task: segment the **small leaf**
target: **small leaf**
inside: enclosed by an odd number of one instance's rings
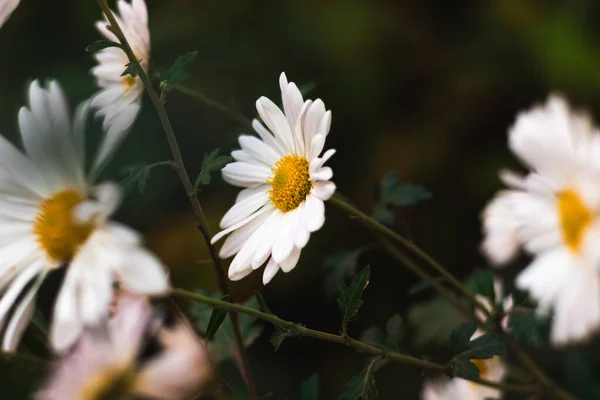
[[[479,371],[476,365],[472,363],[472,359],[487,359],[505,354],[507,343],[505,338],[498,334],[493,332],[489,332],[471,340],[477,329],[477,325],[472,322],[464,322],[457,326],[452,332],[450,336],[450,343],[453,348],[453,352],[454,356],[450,363],[453,375],[459,377],[472,380],[479,378]]]
[[[371,326],[364,331],[363,332],[360,338],[360,341],[376,347],[382,347],[385,340],[385,337],[381,329],[375,326]]]
[[[467,288],[471,293],[480,295],[484,297],[489,300],[491,304],[495,304],[497,300],[495,297],[494,284],[494,276],[492,272],[488,270],[476,270],[469,278],[466,283]]]
[[[433,278],[421,281],[415,284],[410,287],[407,293],[409,295],[413,295],[419,293],[428,289],[434,285],[436,284],[444,281],[444,277],[437,277]]]
[[[315,373],[305,381],[301,384],[298,400],[317,400],[319,397],[319,376]]]
[[[375,187],[375,196],[377,203],[372,215],[381,223],[390,226],[395,222],[395,212],[389,207],[398,207],[416,204],[431,198],[431,193],[424,188],[410,183],[401,183],[396,172],[390,172],[385,175]]]
[[[396,214],[394,211],[387,208],[384,206],[380,205],[375,207],[373,214],[373,218],[382,224],[388,226],[392,226],[396,219]]]
[[[225,319],[227,314],[227,310],[219,309],[215,308],[212,313],[206,330],[206,339],[210,341],[214,336]],[[230,297],[229,295],[226,295],[220,299],[223,301],[229,301]]]
[[[416,204],[431,198],[431,194],[424,188],[420,186],[415,185],[408,183],[409,184],[404,184],[397,187],[392,191],[388,195],[389,200],[390,204],[398,207]]]
[[[347,324],[351,319],[355,317],[359,309],[363,303],[362,295],[369,282],[370,266],[366,266],[365,268],[357,273],[348,287],[343,281],[340,285],[340,295],[337,301],[342,317],[342,330],[345,334],[346,330]]]
[[[386,330],[387,336],[384,342],[387,348],[398,349],[398,345],[403,339],[405,334],[405,330],[404,323],[402,318],[399,314],[395,314],[387,321],[386,326]]]
[[[138,76],[137,67],[135,63],[128,63],[127,65],[126,63],[126,68],[122,74],[120,75],[123,76],[129,75],[134,78]]]
[[[164,162],[159,162],[151,164],[140,164],[128,165],[121,168],[119,172],[124,175],[124,179],[120,182],[126,191],[131,189],[132,186],[136,184],[140,193],[142,193],[144,190],[151,171],[154,167],[167,165],[171,165],[171,162],[166,161]]]
[[[275,331],[272,335],[270,339],[270,341],[273,346],[275,351],[277,351],[285,339],[290,336],[288,331],[286,331],[278,327],[277,327]]]
[[[371,372],[371,368],[369,367],[349,380],[344,387],[344,390],[338,400],[369,400],[376,399],[378,396],[375,379]]]
[[[515,309],[510,311],[508,318],[508,331],[517,339],[525,343],[534,347],[541,347],[548,344],[548,339],[550,327],[549,320],[548,318],[544,318],[537,315],[535,310],[531,309]]]
[[[162,67],[159,71],[162,80],[168,82],[169,84],[176,85],[180,83],[189,77],[188,69],[195,61],[199,52],[194,51],[179,56],[172,66],[168,71]]]
[[[122,49],[122,45],[119,43],[107,40],[98,40],[88,46],[84,49],[88,52],[97,52],[107,48],[114,47],[116,47]]]
[[[259,308],[261,311],[269,314],[273,315],[273,313],[268,306],[264,298],[260,292],[256,291],[255,292],[255,296],[258,302]]]
[[[220,149],[217,148],[209,153],[205,153],[201,166],[201,170],[195,182],[195,186],[196,188],[202,185],[209,185],[211,181],[211,174],[219,171],[227,164],[232,161],[232,157],[223,155],[221,156],[218,155]]]
[[[355,249],[348,249],[344,248],[335,250],[324,258],[323,267],[330,270],[329,275],[325,278],[324,286],[327,296],[332,297],[338,292],[340,284],[344,279],[353,275],[357,268],[360,256],[372,247],[370,246],[362,246]]]

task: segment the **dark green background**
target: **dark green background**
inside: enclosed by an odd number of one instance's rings
[[[516,114],[556,90],[597,116],[600,112],[600,3],[593,1],[489,1],[299,0],[284,1],[216,0],[148,0],[154,65],[169,67],[179,54],[194,50],[200,52],[186,85],[230,106],[250,118],[255,116],[254,101],[263,94],[279,102],[278,74],[282,71],[299,85],[315,84],[310,96],[322,98],[334,116],[327,146],[339,150],[331,161],[338,190],[369,212],[373,206],[373,186],[386,171],[397,171],[402,180],[422,184],[433,192],[432,200],[400,211],[400,219],[409,229],[411,238],[460,277],[485,264],[478,249],[481,238],[478,214],[499,186],[497,169],[518,166],[506,147],[506,133]],[[25,98],[24,90],[29,79],[57,78],[74,103],[94,94],[95,85],[89,70],[95,63],[84,47],[100,38],[92,24],[101,16],[95,0],[23,0],[21,5],[0,32],[0,132],[12,138],[16,138],[16,115]],[[143,194],[131,190],[117,217],[144,232],[150,245],[172,269],[174,285],[215,290],[215,278],[209,265],[195,263],[208,257],[194,224],[190,208],[176,175],[168,169],[155,169]],[[340,329],[336,300],[326,298],[322,289],[324,257],[337,247],[351,248],[370,242],[368,232],[329,205],[325,228],[313,235],[296,270],[286,275],[280,273],[267,288],[262,288],[259,271],[234,287],[236,298],[244,298],[261,289],[276,315],[333,333]],[[275,354],[269,343],[269,327],[249,351],[261,393],[273,392],[276,399],[291,396],[302,381],[317,371],[321,377],[321,399],[336,399],[344,383],[364,366],[364,358],[349,349],[308,339],[288,339]],[[236,148],[236,135],[249,131],[233,119],[177,93],[171,93],[167,106],[191,176],[197,175],[204,153],[217,148],[229,151]],[[412,304],[432,296],[431,291],[409,297],[406,290],[417,281],[406,269],[374,250],[361,258],[361,264],[371,263],[372,275],[361,314],[349,329],[356,336],[370,325],[382,325],[395,312],[404,316]],[[123,179],[117,170],[125,165],[168,160],[170,152],[154,110],[146,97],[141,116],[104,177],[115,180]],[[550,355],[546,352],[540,362],[562,383],[586,398],[597,398],[583,371],[594,372],[595,346]],[[389,364],[376,373],[382,399],[416,398],[422,382],[417,369]],[[215,232],[221,216],[233,202],[237,191],[217,178],[199,194]],[[413,348],[407,338],[407,346],[414,355],[425,353],[443,360],[444,354],[434,349]]]

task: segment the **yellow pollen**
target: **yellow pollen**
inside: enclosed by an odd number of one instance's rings
[[[76,399],[85,400],[124,400],[129,398],[135,383],[135,374],[131,369],[120,367],[107,367],[92,377],[81,386],[79,395]]]
[[[287,155],[278,160],[275,164],[276,168],[271,169],[274,175],[266,181],[273,187],[269,192],[269,198],[275,206],[278,209],[284,213],[296,209],[306,198],[312,188],[312,184],[309,173],[309,163],[305,158],[295,155]]]
[[[76,221],[73,215],[73,211],[75,207],[84,201],[84,196],[76,190],[69,189],[59,192],[48,198],[42,201],[34,226],[34,232],[40,244],[50,258],[58,262],[68,262],[73,256],[78,249],[87,239],[91,233],[94,227],[93,222],[87,222],[83,223]]]
[[[135,78],[130,75],[125,75],[127,76],[124,76],[121,83],[125,88],[125,92],[127,92],[136,84],[137,80],[137,78]]]
[[[564,240],[571,251],[577,253],[581,247],[585,230],[592,221],[592,214],[575,191],[571,190],[567,190],[558,194],[557,200],[557,204],[559,215],[562,234]]]

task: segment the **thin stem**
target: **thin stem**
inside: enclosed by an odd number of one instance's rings
[[[190,201],[201,232],[209,251],[218,279],[220,289],[225,294],[230,294],[227,278],[224,272],[216,249],[211,242],[211,236],[205,216],[197,195],[197,191],[192,184],[186,169],[177,140],[164,105],[164,96],[160,97],[154,89],[148,76],[140,64],[108,5],[106,0],[98,0],[98,3],[109,21],[113,32],[121,44],[131,63],[136,66],[136,70],[156,110],[170,147],[177,172]],[[251,369],[244,344],[239,323],[239,316],[235,312],[229,314],[232,324],[236,343],[241,361],[241,372],[247,386],[251,400],[257,400],[258,396]]]
[[[310,329],[298,324],[280,318],[272,314],[239,304],[223,301],[218,299],[177,288],[174,288],[171,293],[176,296],[183,297],[193,301],[204,303],[216,308],[242,313],[268,322],[275,326],[286,331],[289,336],[308,337],[348,346],[366,354],[382,359],[388,359],[398,363],[416,366],[425,370],[448,374],[447,366],[392,351],[387,351],[354,339],[346,335],[337,335]],[[539,385],[504,384],[483,379],[473,380],[480,385],[492,387],[507,391],[526,393],[534,392],[535,387],[539,389]]]
[[[233,118],[241,124],[252,129],[252,121],[247,118],[243,115],[230,107],[227,106],[210,98],[199,92],[193,89],[178,84],[176,85],[172,85],[171,88],[196,100]]]
[[[395,232],[346,202],[334,195],[330,200],[330,202],[354,216],[364,224],[381,234],[399,243],[405,248],[410,251],[424,261],[441,275],[469,300],[473,307],[480,309],[486,316],[491,316],[490,312],[484,305],[477,301],[474,295],[459,281],[439,263],[428,254],[410,241]]]

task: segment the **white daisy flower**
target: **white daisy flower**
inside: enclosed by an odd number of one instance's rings
[[[284,113],[267,97],[261,97],[256,104],[258,112],[268,129],[257,120],[253,120],[253,126],[260,138],[243,134],[238,140],[242,149],[231,152],[236,162],[228,164],[222,171],[223,178],[230,184],[246,188],[239,193],[235,205],[225,214],[220,225],[223,230],[213,238],[213,243],[229,233],[233,232],[225,241],[219,254],[225,259],[237,253],[229,268],[229,277],[233,280],[242,279],[268,260],[263,276],[263,283],[267,284],[280,269],[287,273],[296,267],[302,248],[307,244],[310,234],[320,229],[325,221],[324,201],[332,196],[336,187],[330,180],[333,174],[331,168],[322,166],[336,151],[331,149],[321,155],[331,125],[331,112],[326,110],[321,99],[304,101],[296,85],[287,81],[283,72],[280,77],[280,84]]]
[[[9,351],[15,350],[33,311],[37,291],[47,272],[65,265],[68,269],[55,305],[50,337],[52,345],[59,351],[68,348],[76,339],[85,325],[93,325],[107,315],[115,281],[134,292],[146,294],[161,294],[168,290],[167,276],[159,260],[141,246],[139,235],[130,229],[107,219],[117,207],[120,199],[118,186],[108,183],[94,186],[84,174],[84,134],[89,105],[85,102],[77,109],[73,123],[70,119],[67,102],[57,82],[51,82],[43,89],[36,80],[29,87],[29,104],[19,111],[19,123],[25,155],[0,135],[0,294],[0,328],[4,327],[2,348]],[[15,310],[8,319],[9,311],[16,302]]]
[[[482,214],[484,234],[483,251],[495,265],[508,263],[521,247],[535,258],[517,278],[517,286],[530,292],[531,296],[538,301],[540,312],[553,311],[554,315],[551,334],[552,343],[559,344],[586,339],[600,324],[600,208],[600,134],[587,116],[573,113],[561,97],[551,96],[545,105],[533,109],[519,115],[509,134],[509,147],[531,171],[525,178],[512,173],[502,173],[502,178],[509,189],[499,193]]]
[[[100,51],[94,55],[99,64],[91,70],[96,79],[98,86],[102,89],[93,97],[92,106],[96,111],[96,115],[104,117],[104,129],[111,142],[107,142],[107,149],[112,147],[112,141],[119,142],[132,125],[137,116],[140,109],[144,86],[140,78],[129,75],[122,76],[129,61],[127,56],[121,48],[111,47]],[[118,0],[117,4],[119,13],[113,13],[126,38],[143,69],[148,72],[150,57],[150,36],[148,26],[148,15],[145,0],[132,0],[130,4],[123,0]],[[116,36],[107,28],[109,22],[105,20],[96,22],[96,27],[105,38],[114,42],[119,42]],[[104,148],[99,151],[104,152],[108,150]]]
[[[16,8],[19,4],[21,0],[0,0],[0,28],[5,23]]]

